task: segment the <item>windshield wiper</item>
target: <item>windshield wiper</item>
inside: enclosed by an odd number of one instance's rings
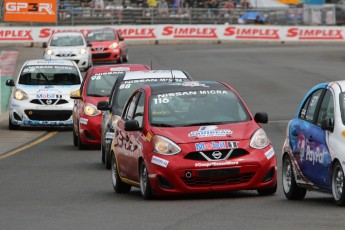
[[[97,97],[106,97],[106,96],[98,94],[89,94],[86,96]]]
[[[199,122],[197,123],[192,123],[184,125],[181,127],[192,126],[200,126],[213,125],[226,124],[223,122]]]
[[[152,126],[161,127],[174,127],[176,126],[164,123],[151,123]]]

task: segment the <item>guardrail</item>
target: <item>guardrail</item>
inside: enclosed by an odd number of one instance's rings
[[[218,8],[214,9],[202,8],[177,9],[173,8],[169,8],[169,13],[164,15],[160,13],[158,8],[123,8],[119,6],[101,10],[92,8],[72,7],[65,10],[58,11],[56,23],[13,23],[7,22],[6,25],[15,26],[25,26],[29,25],[34,26],[48,25],[61,26],[90,25],[128,25],[179,24],[234,24],[243,23],[238,19],[247,14],[252,16],[244,17],[243,24],[255,24],[253,16],[255,12],[264,18],[264,24],[275,25],[336,25],[336,12],[334,4],[329,6],[317,7],[305,6],[301,8],[282,8],[284,9],[260,8],[245,9],[239,8],[234,9]],[[3,22],[3,17],[4,9],[0,9],[1,18],[0,22]]]

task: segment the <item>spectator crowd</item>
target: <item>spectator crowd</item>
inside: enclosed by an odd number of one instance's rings
[[[74,13],[79,11],[83,16],[88,17],[94,16],[99,17],[113,17],[122,18],[122,9],[133,8],[142,9],[142,17],[150,17],[153,10],[157,11],[159,17],[188,16],[191,8],[195,9],[207,9],[207,17],[212,18],[216,18],[220,16],[229,17],[231,16],[234,9],[239,8],[251,8],[249,0],[112,0],[108,1],[104,0],[58,0],[58,14],[60,20],[65,20],[68,16],[68,9],[73,8]],[[220,9],[222,9],[222,13],[220,15]]]

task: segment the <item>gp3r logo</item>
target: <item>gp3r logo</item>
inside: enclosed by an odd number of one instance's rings
[[[34,12],[45,12],[51,15],[54,15],[54,11],[52,10],[52,6],[53,7],[51,3],[36,3],[18,2],[7,2],[5,6],[6,11],[11,12]]]

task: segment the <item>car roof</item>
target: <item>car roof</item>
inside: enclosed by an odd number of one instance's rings
[[[338,85],[340,87],[340,91],[343,92],[345,92],[345,80],[342,80],[338,81],[332,82],[328,85],[333,87],[335,86],[333,86],[334,84],[334,83]]]
[[[217,90],[233,90],[222,83],[215,81],[188,81],[186,82],[179,82],[157,83],[153,83],[146,86],[151,88],[151,94],[160,94],[172,92],[194,91],[198,91]]]
[[[54,36],[59,36],[74,35],[79,35],[84,36],[83,33],[82,33],[78,31],[59,31],[61,32],[56,32],[51,35]]]
[[[188,76],[183,71],[179,70],[145,70],[147,71],[143,71],[127,72],[126,74],[123,78],[124,81],[129,80],[149,79],[160,78],[171,78],[188,79]]]
[[[90,71],[97,73],[102,72],[108,72],[125,71],[123,72],[138,70],[149,70],[150,68],[149,66],[142,64],[117,64],[115,65],[107,65],[95,66],[90,68]]]
[[[40,59],[32,59],[34,60],[29,60],[24,64],[27,65],[56,65],[71,66],[75,66],[72,60],[66,60],[62,59],[58,60]]]
[[[91,29],[89,32],[89,33],[94,32],[99,32],[110,31],[115,32],[116,30],[117,29],[109,28],[97,28],[95,29]]]

